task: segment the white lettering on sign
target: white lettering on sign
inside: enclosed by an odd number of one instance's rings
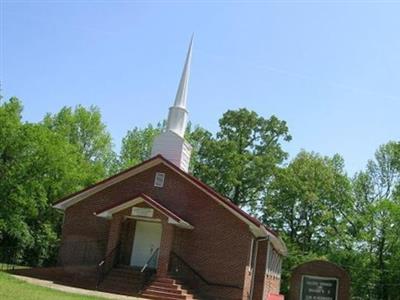
[[[151,208],[145,208],[137,207],[133,207],[132,210],[132,216],[133,216],[149,217],[149,218],[153,217],[154,210]]]
[[[301,300],[337,300],[339,281],[337,278],[324,277],[304,275],[302,276],[301,291]]]

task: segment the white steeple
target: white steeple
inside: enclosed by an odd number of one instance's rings
[[[183,138],[185,132],[188,120],[188,112],[186,108],[187,102],[188,85],[190,72],[191,57],[192,53],[193,35],[192,35],[184,66],[179,85],[175,99],[174,106],[170,107],[169,112],[167,124],[167,130],[171,130]]]
[[[152,150],[152,156],[160,154],[183,170],[187,172],[189,167],[190,157],[192,148],[190,144],[185,141],[184,136],[186,129],[188,120],[187,101],[188,86],[192,53],[193,35],[192,35],[178,89],[173,106],[169,110],[166,130],[154,139]]]

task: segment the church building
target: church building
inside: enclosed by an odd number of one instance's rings
[[[153,142],[151,158],[139,164],[62,199],[53,205],[64,213],[61,245],[58,257],[59,266],[79,270],[90,267],[96,279],[96,287],[100,290],[152,299],[252,299],[257,300],[280,299],[275,296],[279,294],[282,257],[287,254],[286,246],[276,233],[189,173],[189,165],[192,148],[184,136],[188,120],[187,99],[192,50],[191,40],[175,100],[169,111],[166,129]]]

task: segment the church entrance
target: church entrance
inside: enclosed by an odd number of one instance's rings
[[[136,267],[142,267],[148,262],[148,268],[156,269],[158,261],[158,250],[160,246],[161,239],[162,227],[161,223],[155,222],[138,221],[136,222],[132,253],[131,254],[130,265]]]

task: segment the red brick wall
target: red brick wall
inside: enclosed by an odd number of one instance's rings
[[[135,230],[136,222],[134,219],[127,219],[122,222],[121,238],[121,264],[129,265],[131,257],[133,246]]]
[[[205,193],[184,179],[165,165],[161,164],[114,185],[98,193],[91,196],[67,209],[65,213],[65,222],[63,228],[63,240],[93,240],[108,239],[110,225],[108,221],[93,215],[92,213],[122,200],[128,200],[139,193],[143,192],[150,196],[194,226],[194,230],[187,230],[179,229],[175,230],[174,250],[209,281],[234,285],[243,287],[246,275],[246,267],[248,263],[251,241],[252,237],[247,226],[230,212]],[[217,288],[212,288],[213,292],[220,298],[243,299],[243,290],[233,289],[228,293],[225,289],[219,293]],[[155,172],[162,172],[166,174],[164,188],[153,187]]]
[[[114,215],[110,222],[109,230],[107,247],[106,254],[107,254],[114,250],[114,249],[118,244],[120,240],[121,231],[121,227],[123,219],[123,215],[119,214],[120,215]]]
[[[157,275],[162,276],[166,276],[168,273],[170,257],[170,254],[173,246],[175,226],[171,225],[173,224],[168,224],[167,220],[163,220],[162,223],[162,232],[159,251],[158,264],[157,271]]]
[[[267,295],[272,293],[273,294],[279,294],[280,290],[280,278],[279,278],[275,276],[268,275],[266,276],[265,277],[265,294]]]
[[[254,286],[253,296],[253,300],[263,300],[264,291],[265,283],[266,261],[267,255],[267,247],[268,241],[264,240],[258,242],[257,253],[257,258],[255,271]]]

